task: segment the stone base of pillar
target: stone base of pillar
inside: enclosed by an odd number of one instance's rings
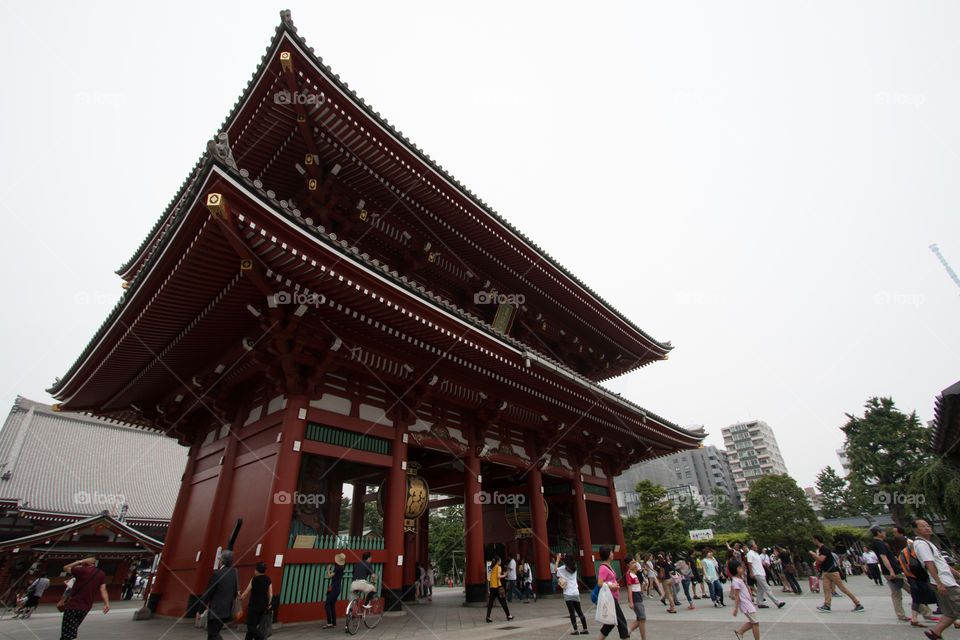
[[[162,594],[158,593],[151,593],[148,597],[148,601],[146,606],[154,613],[155,613],[160,600],[162,598]]]
[[[588,589],[592,590],[597,584],[597,580],[596,576],[583,576],[581,579],[583,583],[587,586]]]
[[[403,585],[401,594],[403,602],[410,602],[416,600],[416,590],[415,585]]]
[[[535,579],[535,590],[538,596],[550,595],[550,594],[554,593],[553,588],[553,579]]]
[[[465,604],[478,603],[486,604],[488,596],[488,588],[486,583],[471,584],[467,584],[465,591]]]
[[[384,601],[384,611],[400,611],[402,608],[402,590],[392,589],[384,586],[381,590],[381,596]]]

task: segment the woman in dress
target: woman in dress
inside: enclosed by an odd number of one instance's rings
[[[264,636],[261,629],[261,623],[264,615],[270,615],[270,603],[273,596],[271,580],[265,573],[267,568],[265,562],[258,562],[255,568],[255,575],[241,595],[241,601],[249,595],[250,599],[248,606],[246,619],[247,629],[245,640],[262,640]]]

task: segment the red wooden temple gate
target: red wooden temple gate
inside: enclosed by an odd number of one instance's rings
[[[235,547],[242,582],[262,560],[281,593],[280,620],[322,619],[326,567],[342,549],[352,564],[369,549],[390,606],[410,596],[416,562],[426,560],[426,517],[414,518],[426,500],[419,477],[433,494],[464,502],[467,600],[485,598],[484,553],[502,547],[530,556],[540,589],[549,587],[549,548],[568,548],[582,555],[584,580],[594,581],[594,550],[598,544],[612,544],[619,559],[626,553],[613,484],[614,475],[639,460],[697,446],[704,434],[689,432],[602,388],[599,382],[667,357],[671,346],[649,337],[507,223],[382,119],[312,54],[286,14],[258,70],[221,129],[143,245],[120,271],[126,294],[70,370],[50,389],[65,409],[115,417],[164,432],[191,449],[150,605],[163,615],[181,616],[204,586],[238,518],[244,519]],[[343,484],[354,485],[354,506],[363,502],[367,487],[383,487],[384,538],[363,537],[362,503],[352,516],[350,536],[337,536]],[[519,539],[507,525],[507,510],[499,495],[528,506],[510,517],[523,530]]]

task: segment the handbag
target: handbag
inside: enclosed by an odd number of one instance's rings
[[[594,588],[591,593],[591,600],[595,605],[598,601],[598,599],[602,584],[598,583]]]
[[[232,620],[236,623],[239,623],[243,621],[243,607],[239,591],[237,591],[234,597],[231,613]],[[239,577],[235,568],[234,572],[236,577],[236,583],[239,588]]]
[[[273,632],[272,629],[272,620],[273,616],[272,612],[268,609],[261,618],[259,626],[259,630],[261,635],[266,638],[271,636]]]
[[[203,613],[196,617],[194,621],[194,626],[199,629],[206,629],[207,627],[209,609],[205,609]]]
[[[558,577],[557,582],[561,590],[565,589],[567,585],[567,580],[561,577]]]
[[[599,591],[595,620],[604,625],[615,625],[617,622],[616,607],[612,593],[608,585],[604,584]]]

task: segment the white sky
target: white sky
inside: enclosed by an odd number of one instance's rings
[[[960,378],[960,291],[927,247],[935,241],[955,269],[960,269],[960,119],[960,4],[949,2],[709,2],[563,3],[289,3],[301,35],[369,103],[463,183],[648,333],[677,346],[670,359],[609,383],[612,389],[679,424],[705,424],[709,442],[722,446],[720,427],[758,417],[774,427],[790,473],[808,487],[824,464],[836,466],[845,412],[859,412],[870,395],[891,395],[901,408],[930,421],[936,394]],[[0,277],[0,406],[9,406],[17,394],[49,402],[44,389],[68,369],[121,295],[116,270],[138,247],[244,88],[278,24],[281,6],[268,3],[20,3],[0,2],[0,81],[0,213],[3,223]]]

